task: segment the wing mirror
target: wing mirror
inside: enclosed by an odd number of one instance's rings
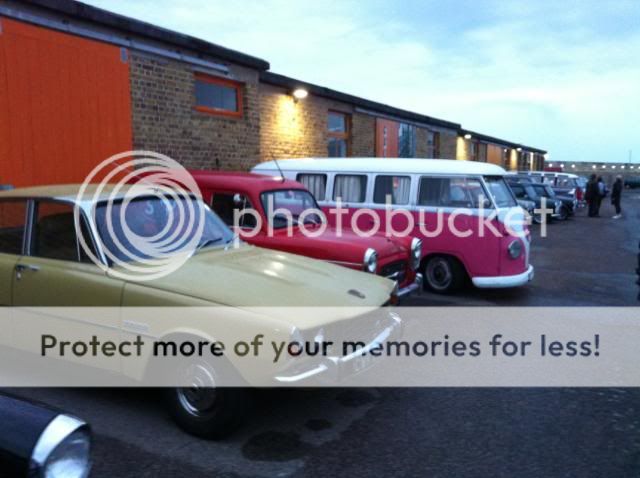
[[[245,196],[241,194],[237,193],[233,195],[233,200],[234,206],[239,208],[244,207],[246,200]]]

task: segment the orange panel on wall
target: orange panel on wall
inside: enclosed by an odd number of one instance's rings
[[[398,143],[399,123],[389,120],[378,118],[376,120],[376,157],[398,157]]]
[[[81,182],[92,168],[111,155],[132,149],[132,136],[129,73],[127,58],[118,47],[0,17],[2,28],[0,32],[0,184],[8,183],[17,186],[58,183]]]

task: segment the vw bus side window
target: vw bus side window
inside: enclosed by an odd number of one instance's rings
[[[336,175],[334,181],[333,199],[341,198],[341,201],[349,203],[361,203],[365,201],[367,181],[367,176],[363,175]]]
[[[391,204],[401,205],[405,205],[409,203],[411,180],[410,176],[400,176],[378,175],[375,180],[374,199],[375,203],[385,204],[387,196],[390,196],[391,200]]]
[[[480,204],[484,202],[486,207],[487,196],[481,183],[478,179],[473,178],[455,177],[421,177],[418,196],[418,205],[423,206],[463,208],[479,208]]]
[[[0,202],[0,253],[5,254],[19,255],[22,254],[22,249],[26,215],[26,201],[21,200],[17,201],[6,201]]]
[[[317,201],[324,201],[326,196],[327,174],[311,174],[301,173],[297,175],[296,180],[304,185],[313,195]]]

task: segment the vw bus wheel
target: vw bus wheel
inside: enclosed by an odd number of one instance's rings
[[[191,387],[179,387],[166,390],[166,402],[169,413],[178,426],[188,433],[201,438],[212,439],[218,439],[226,437],[239,427],[246,412],[248,401],[248,390],[244,388],[217,387],[219,377],[213,367],[204,360],[187,366],[182,372],[187,375],[192,383]]]
[[[445,256],[434,256],[429,258],[425,266],[424,276],[425,284],[428,288],[435,292],[444,294],[452,292],[459,289],[462,285],[464,280],[464,270],[457,260],[453,258]]]

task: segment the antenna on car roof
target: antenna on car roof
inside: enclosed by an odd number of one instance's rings
[[[285,181],[284,173],[283,172],[279,165],[278,161],[274,158],[276,157],[272,157],[272,159],[280,173],[281,178],[281,182],[284,183]]]

